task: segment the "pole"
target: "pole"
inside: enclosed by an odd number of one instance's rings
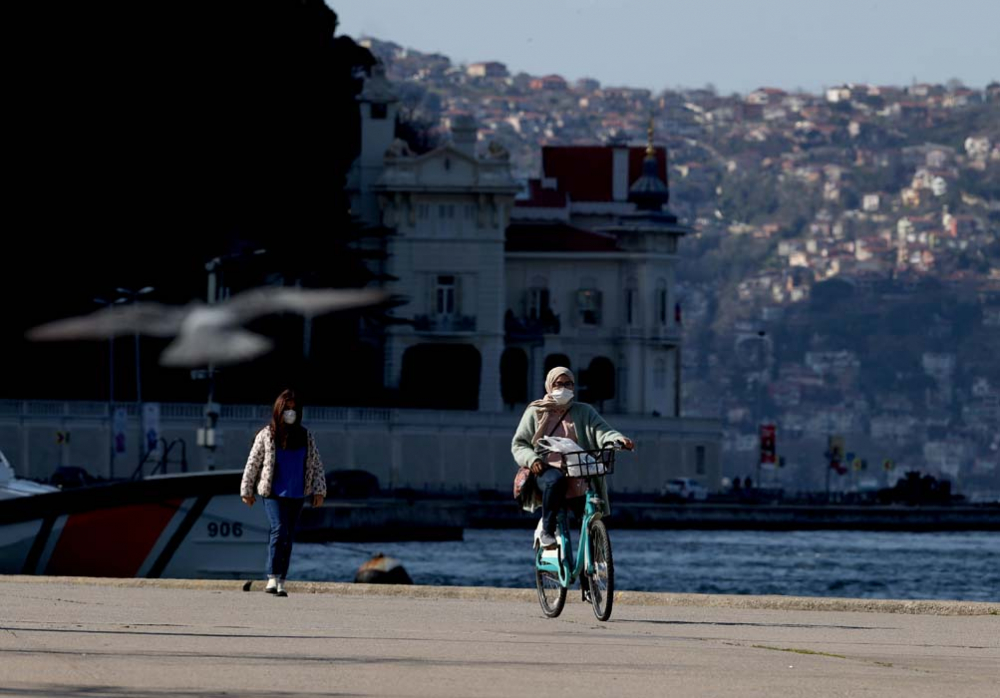
[[[766,332],[760,329],[757,334],[760,339],[760,350],[761,370],[758,374],[758,379],[756,388],[755,405],[755,413],[757,430],[757,438],[759,443],[761,435],[761,426],[763,421],[762,408],[763,373],[767,367],[765,352],[766,344],[765,342]],[[756,465],[756,485],[759,490],[762,486],[761,477],[761,454],[758,442]]]
[[[114,358],[114,335],[109,338],[109,379],[108,420],[109,442],[109,479],[114,479],[115,450],[114,415],[114,382],[115,377]]]
[[[138,441],[138,471],[140,471],[145,458],[145,452],[146,447],[145,436],[142,432],[142,411],[143,403],[142,399],[141,376],[140,334],[137,330],[134,334],[135,367],[136,375],[136,399],[140,437]],[[140,297],[155,291],[153,287],[148,286],[137,289],[118,287],[115,292],[121,295],[114,303],[116,304],[126,302],[137,303]]]
[[[114,479],[115,449],[114,418],[115,408],[115,363],[114,359],[115,339],[114,333],[109,333],[109,362],[109,366],[108,423],[109,465],[108,479]],[[93,298],[93,302],[107,309],[113,306],[117,302],[107,300],[101,297]]]
[[[140,345],[140,336],[137,331],[134,335],[135,356],[136,370],[136,390],[137,402],[141,410],[142,403],[141,372]]]
[[[761,409],[761,385],[762,381],[758,379],[756,395],[756,405],[755,410],[757,429],[758,442],[760,441],[762,420]],[[759,444],[758,444],[756,464],[756,484],[759,489],[762,485],[761,478],[761,456]]]
[[[215,432],[221,409],[215,402],[215,370],[214,363],[208,363],[207,367],[206,376],[208,383],[208,392],[206,405],[204,411],[205,420],[203,429],[204,439],[203,445],[207,451],[205,461],[208,470],[214,470],[215,464],[214,453],[219,443]],[[219,285],[217,274],[224,260],[245,258],[247,254],[242,253],[218,256],[208,261],[204,267],[207,273],[207,286],[206,301],[209,306],[216,304],[219,300]],[[253,250],[252,255],[260,255],[267,252],[263,249]]]
[[[137,417],[139,428],[138,451],[138,465],[140,470],[144,462],[146,454],[145,453],[147,447],[146,440],[146,436],[143,430],[143,409],[141,385],[141,372],[140,339],[137,331],[134,335],[135,358],[136,370],[136,389]]]
[[[215,465],[214,452],[214,432],[217,421],[217,415],[214,405],[214,364],[210,362],[207,366],[208,396],[205,411],[206,467],[208,471],[214,470]],[[208,305],[214,305],[217,301],[218,292],[217,288],[216,269],[221,262],[221,258],[217,257],[207,263],[206,268],[208,275],[206,300]],[[210,442],[213,446],[207,446]]]

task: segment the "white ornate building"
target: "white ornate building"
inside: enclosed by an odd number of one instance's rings
[[[541,395],[545,373],[552,365],[568,365],[577,372],[580,397],[614,413],[669,417],[680,417],[679,365],[681,326],[673,285],[678,243],[686,230],[667,209],[666,151],[652,145],[652,130],[646,148],[623,145],[544,147],[542,178],[531,181],[525,196],[511,176],[506,150],[492,142],[477,155],[476,124],[468,115],[453,119],[450,143],[418,156],[392,137],[397,105],[393,89],[377,68],[359,98],[362,111],[363,149],[350,181],[352,208],[367,224],[385,229],[387,288],[409,300],[394,312],[402,322],[387,327],[384,346],[386,386],[400,389],[403,402],[435,407],[435,394],[461,395],[462,407],[497,412],[506,404],[522,404]]]

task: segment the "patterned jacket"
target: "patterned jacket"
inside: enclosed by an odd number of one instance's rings
[[[276,445],[269,428],[264,428],[256,436],[245,466],[241,487],[241,497],[248,497],[255,493],[262,497],[267,497],[271,495],[276,462]],[[326,484],[324,468],[311,432],[307,432],[307,444],[304,485],[304,495],[308,497],[315,494],[326,496]]]

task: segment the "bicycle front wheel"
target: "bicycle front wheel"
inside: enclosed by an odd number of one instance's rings
[[[591,559],[595,570],[590,576],[590,594],[595,615],[599,621],[606,621],[611,617],[614,597],[614,572],[613,559],[610,541],[605,525],[602,521],[598,520],[591,523],[589,532]]]
[[[564,607],[567,595],[567,588],[562,585],[557,574],[551,572],[536,569],[536,584],[539,601],[544,615],[549,618],[554,618],[560,615]]]

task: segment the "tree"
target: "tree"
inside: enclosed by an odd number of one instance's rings
[[[12,125],[24,147],[9,151],[9,166],[20,174],[11,198],[23,207],[9,253],[21,261],[0,278],[5,298],[30,287],[33,301],[5,323],[0,338],[11,361],[22,367],[2,385],[5,396],[87,397],[93,360],[71,345],[40,352],[22,342],[24,329],[42,321],[93,310],[91,299],[119,286],[156,286],[158,301],[182,302],[205,297],[205,261],[226,252],[265,246],[274,271],[289,279],[309,277],[320,283],[361,277],[362,261],[350,252],[348,205],[344,189],[347,170],[358,153],[360,118],[355,98],[374,57],[348,37],[336,36],[337,16],[322,0],[182,0],[158,5],[120,2],[44,7],[42,16],[24,27],[48,67],[46,79],[16,84]],[[313,269],[303,269],[302,258],[311,260]],[[73,105],[73,118],[66,118],[66,105]]]

